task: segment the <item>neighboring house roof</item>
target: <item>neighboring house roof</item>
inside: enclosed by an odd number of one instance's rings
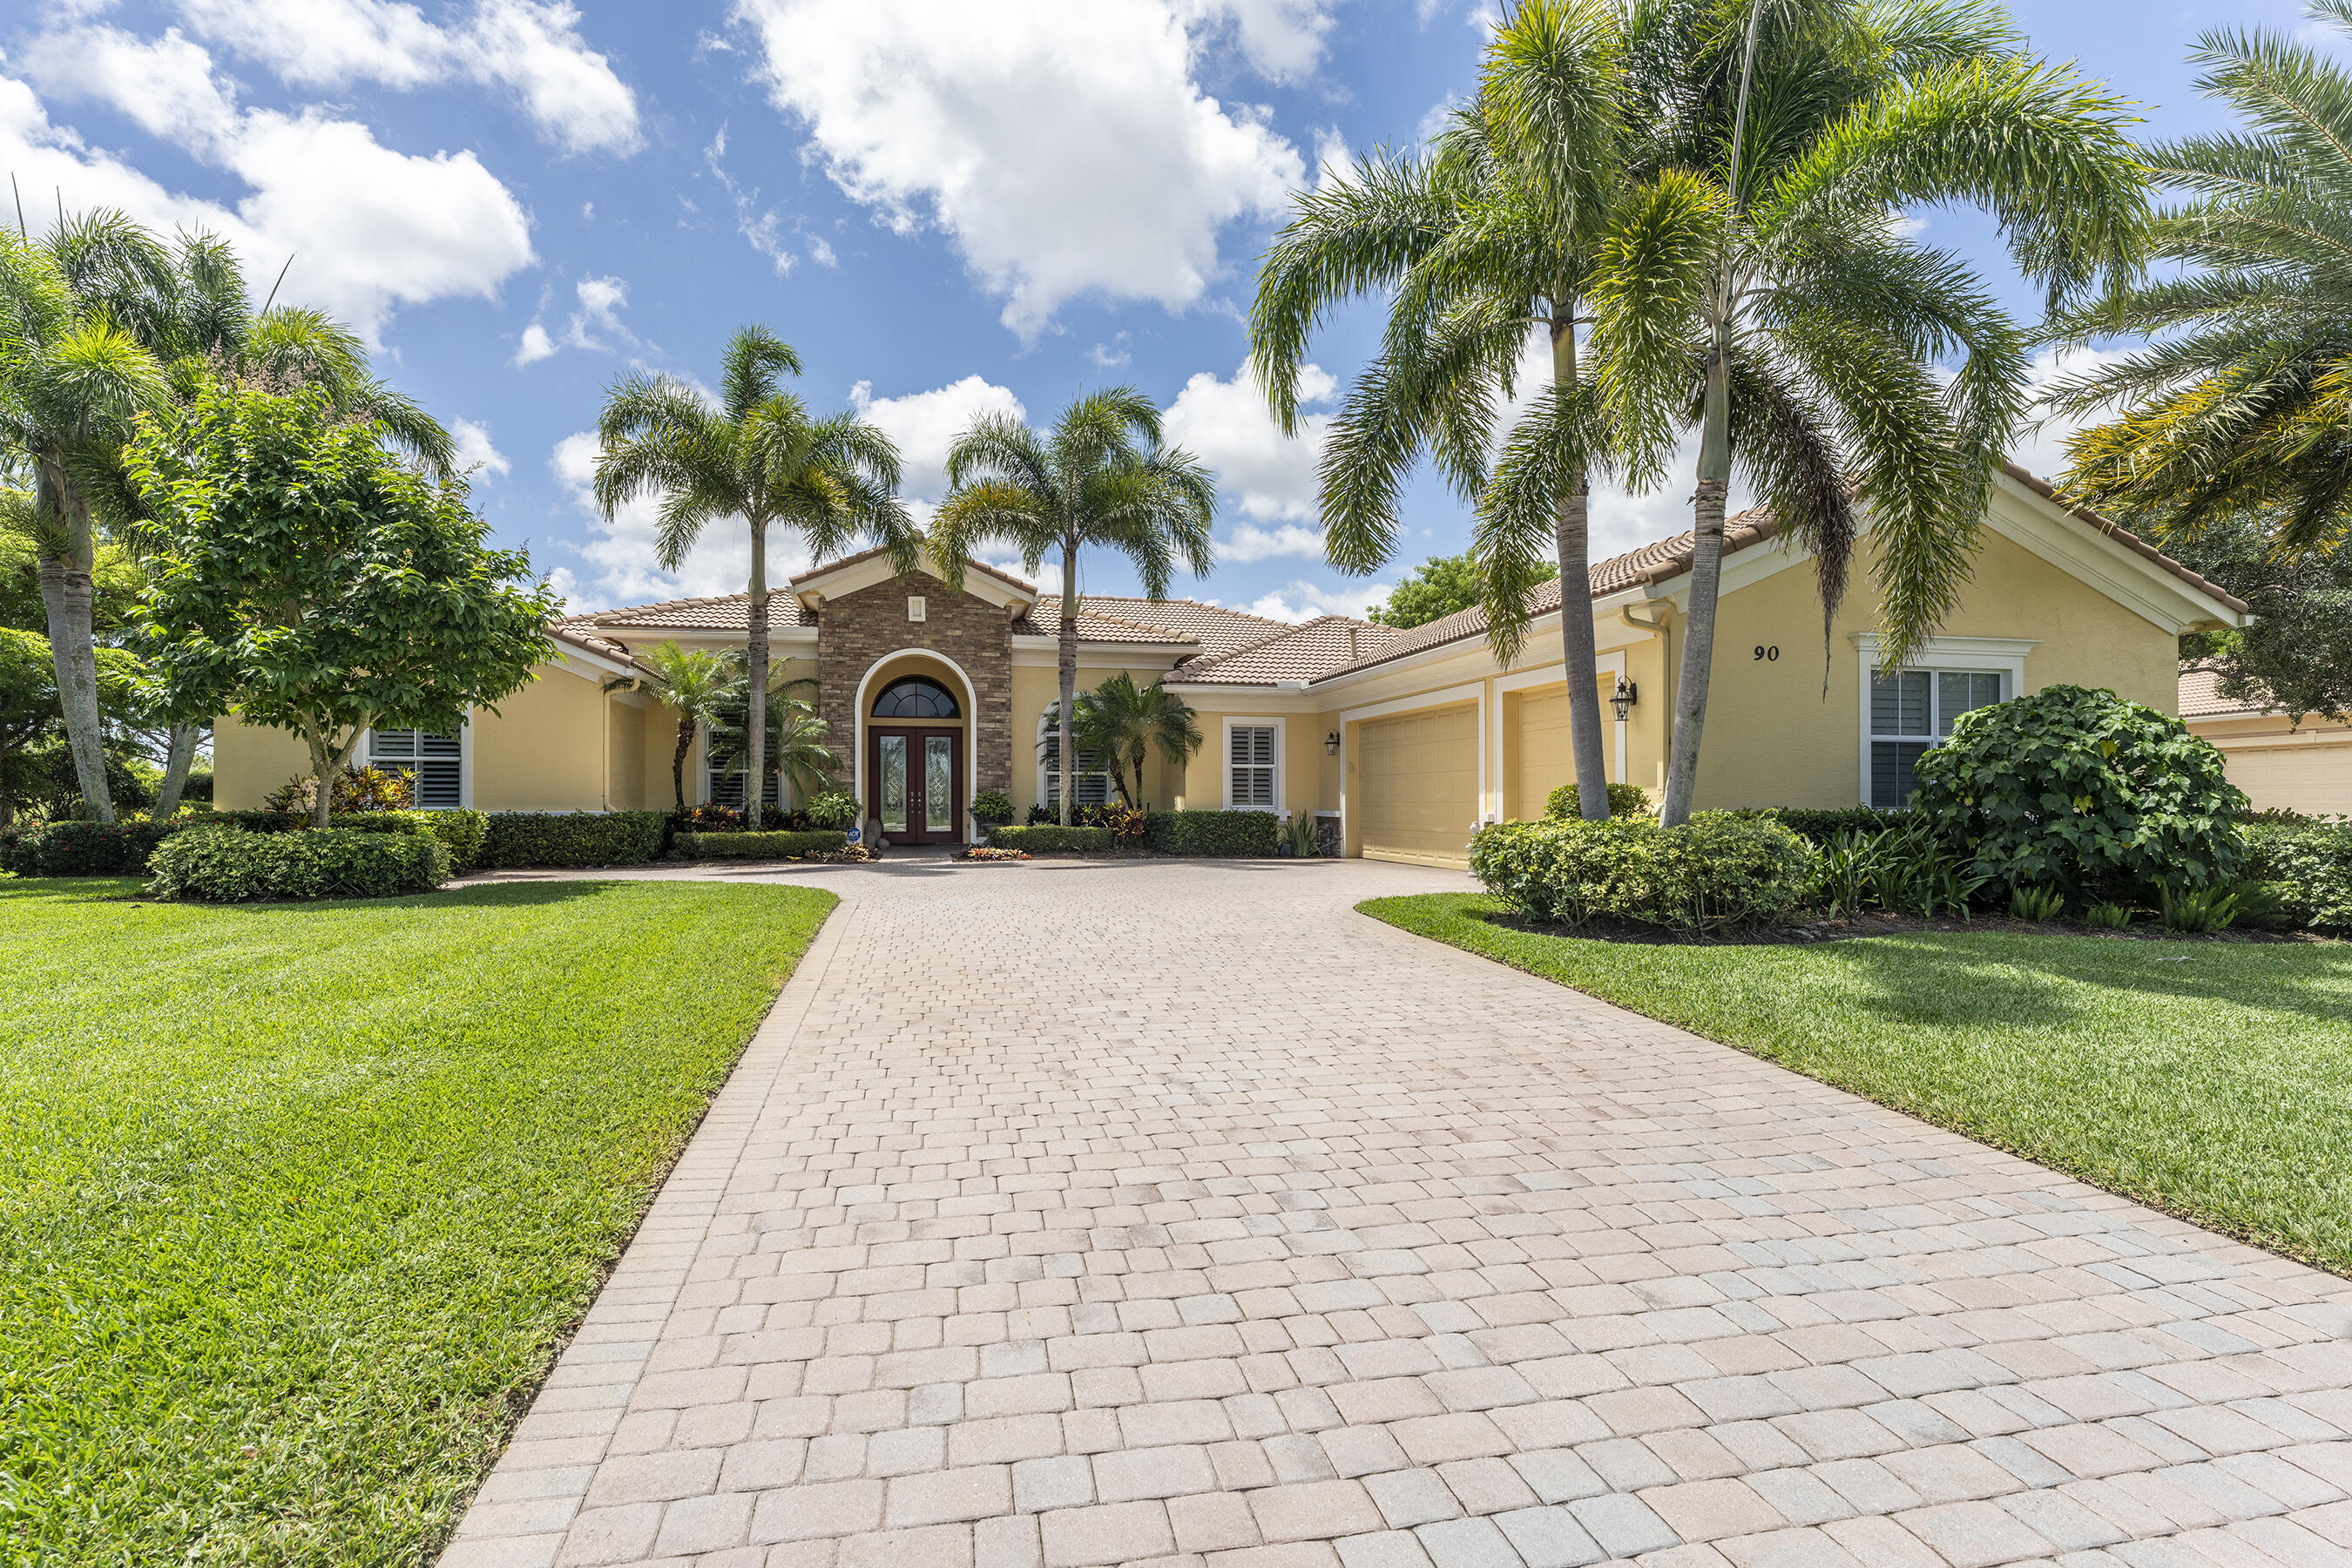
[[[619,607],[567,618],[557,625],[610,629],[740,632],[748,629],[748,595],[740,595],[672,600],[646,605]],[[789,594],[771,593],[769,599],[771,626],[791,626],[809,624],[801,604]]]
[[[1296,626],[1286,626],[1257,641],[1180,666],[1171,678],[1185,683],[1256,685],[1307,681],[1353,665],[1410,634],[1347,616],[1323,616]]]
[[[2245,700],[2222,697],[2217,689],[2220,679],[2219,671],[2184,663],[2179,676],[2179,709],[2181,719],[2258,716],[2277,711]]]
[[[1204,658],[1224,653],[1290,629],[1290,624],[1190,599],[1151,600],[1131,596],[1086,595],[1081,598],[1081,616],[1092,613],[1188,637],[1199,643]],[[1024,618],[1046,636],[1058,626],[1060,595],[1043,595]]]

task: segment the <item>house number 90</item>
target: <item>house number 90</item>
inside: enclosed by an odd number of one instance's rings
[[[1753,648],[1753,659],[1757,661],[1777,661],[1780,653],[1779,646],[1755,645]]]

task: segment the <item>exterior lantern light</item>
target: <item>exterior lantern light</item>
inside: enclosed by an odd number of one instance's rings
[[[1628,682],[1621,672],[1617,677],[1614,689],[1609,700],[1617,721],[1621,723],[1626,722],[1637,700],[1637,686]]]
[[[1340,734],[1336,729],[1327,734],[1324,745],[1328,755],[1336,755],[1340,746]]]

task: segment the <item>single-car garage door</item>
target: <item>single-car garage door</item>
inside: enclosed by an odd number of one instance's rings
[[[2352,742],[2315,741],[2296,745],[2224,749],[2225,769],[2230,781],[2247,794],[2255,809],[2289,809],[2313,816],[2352,813]]]
[[[1360,801],[1360,849],[1368,858],[1456,867],[1467,864],[1467,844],[1478,818],[1478,722],[1475,704],[1364,722],[1359,729],[1355,791]]]

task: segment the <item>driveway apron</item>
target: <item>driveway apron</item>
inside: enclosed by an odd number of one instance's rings
[[[667,1563],[719,1568],[1545,1568],[1628,1560],[1660,1568],[2352,1565],[2352,1285],[2158,1214],[1725,1047],[1355,914],[1360,898],[1468,886],[1454,874],[1366,863],[1041,862],[971,868],[914,862],[782,873],[844,895],[461,1525],[442,1568]]]

